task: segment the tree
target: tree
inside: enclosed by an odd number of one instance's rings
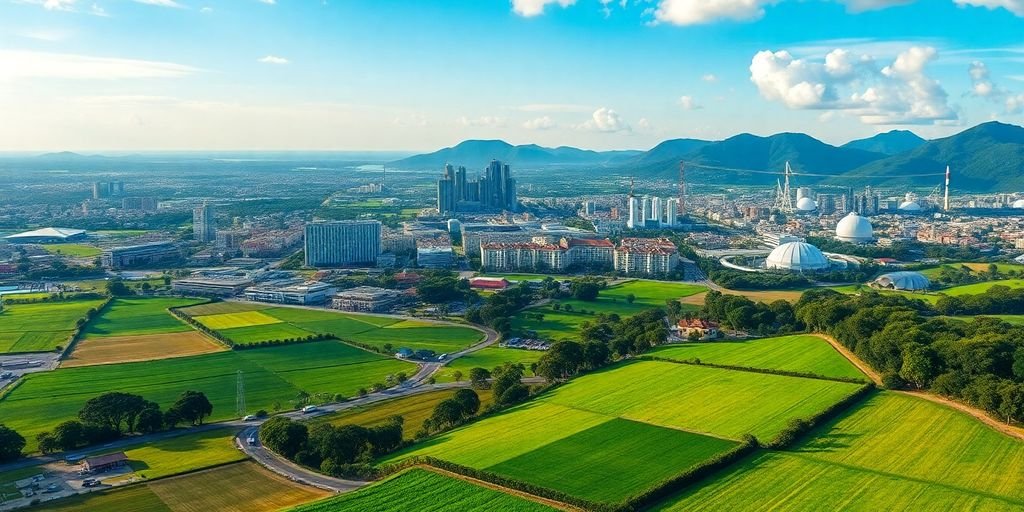
[[[999,389],[999,393],[1000,403],[998,409],[1000,416],[1006,418],[1006,423],[1009,424],[1014,420],[1024,418],[1024,383],[1016,383],[1007,380],[1000,384]]]
[[[108,281],[106,285],[107,292],[112,296],[119,297],[131,295],[131,289],[119,278],[115,278]]]
[[[22,436],[12,429],[8,428],[4,424],[0,424],[0,462],[5,462],[12,461],[22,456],[22,451],[26,445],[26,441]]]
[[[560,341],[553,344],[542,356],[537,363],[536,373],[550,381],[567,378],[576,374],[584,363],[583,349],[578,343],[571,341]]]
[[[281,416],[275,416],[266,421],[259,429],[260,440],[274,451],[290,459],[303,448],[310,436],[306,425]]]
[[[128,432],[134,431],[136,419],[143,409],[147,407],[150,402],[145,401],[141,396],[120,392],[108,392],[87,401],[85,405],[79,412],[79,417],[83,422],[105,426],[120,434],[126,428]]]
[[[521,364],[507,362],[493,370],[492,374],[493,378],[492,387],[495,397],[500,397],[509,388],[520,383],[526,368]]]
[[[453,395],[452,399],[459,403],[462,408],[464,416],[470,416],[474,415],[479,411],[481,404],[479,396],[473,389],[460,389]]]
[[[452,375],[455,381],[460,383],[462,379],[464,375],[463,375],[462,371],[458,370],[455,370]]]
[[[183,393],[170,409],[177,411],[182,420],[190,422],[194,425],[202,425],[204,419],[212,414],[213,410],[213,406],[204,393],[190,390]]]
[[[61,450],[72,450],[83,444],[85,427],[81,422],[73,420],[68,420],[56,426],[53,430],[51,434],[53,444]]]
[[[499,404],[507,406],[515,404],[523,401],[529,397],[529,389],[523,385],[518,383],[508,388],[502,393],[498,402]]]
[[[903,347],[902,358],[902,366],[899,372],[900,377],[920,389],[928,386],[935,377],[937,372],[934,358],[933,351],[927,347],[913,343],[909,343]]]
[[[480,367],[475,367],[470,369],[469,376],[471,387],[475,389],[487,389],[490,385],[488,381],[491,377],[491,373],[487,369]]]
[[[626,297],[625,299],[627,303],[632,304],[635,302],[636,298],[635,294],[631,293],[629,293]]]
[[[443,430],[459,423],[465,415],[463,405],[457,400],[451,398],[442,401],[436,406],[429,420],[430,425],[436,430]]]
[[[162,429],[164,425],[164,416],[154,402],[153,407],[149,407],[145,409],[139,414],[136,425],[137,431],[144,434],[156,432]]]
[[[570,290],[574,298],[584,301],[593,301],[597,299],[600,291],[605,285],[604,281],[596,278],[588,277],[584,277],[573,281],[570,286]]]

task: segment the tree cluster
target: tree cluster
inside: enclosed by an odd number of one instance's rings
[[[26,444],[24,437],[14,430],[0,423],[0,463],[12,461],[21,457],[24,448]]]
[[[778,300],[768,304],[761,302],[754,302],[743,296],[726,294],[716,291],[709,291],[705,298],[705,304],[699,313],[699,317],[718,322],[724,326],[738,330],[757,333],[763,335],[789,332],[801,330],[803,326],[798,320],[794,311],[793,305],[784,300]]]
[[[521,281],[519,284],[500,293],[496,293],[487,297],[482,306],[472,308],[467,311],[466,317],[470,322],[487,325],[493,328],[504,335],[511,331],[511,323],[510,319],[516,312],[530,304],[535,298],[533,291],[529,284]]]
[[[259,432],[260,439],[265,445],[284,457],[306,466],[319,469],[325,473],[335,475],[350,475],[349,466],[356,464],[367,464],[375,458],[393,451],[402,445],[404,419],[400,416],[393,416],[379,426],[367,427],[352,424],[337,426],[327,423],[318,424],[311,427],[283,416],[275,416],[261,425]]]
[[[461,424],[466,420],[476,415],[482,405],[477,393],[471,389],[459,389],[453,396],[438,403],[429,418],[424,421],[422,431],[417,433],[416,438],[422,438],[435,433],[445,431]]]
[[[584,277],[573,280],[570,286],[570,290],[573,298],[583,301],[595,301],[598,297],[600,291],[604,289],[607,285],[606,281],[602,279],[594,277]]]
[[[711,281],[725,288],[736,290],[761,290],[770,289],[775,290],[798,289],[805,288],[811,285],[811,281],[801,274],[786,272],[765,272],[761,273],[745,272],[722,268],[711,270],[708,274]]]
[[[954,296],[941,295],[935,305],[935,310],[944,315],[978,315],[1019,314],[1024,313],[1024,289],[996,285],[979,294]]]
[[[475,293],[470,290],[468,281],[460,278],[456,273],[449,271],[431,271],[422,273],[423,277],[417,285],[416,289],[418,298],[425,302],[436,304],[464,301]]]

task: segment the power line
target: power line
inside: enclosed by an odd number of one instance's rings
[[[933,173],[909,174],[902,174],[897,176],[875,175],[851,175],[847,176],[840,174],[825,174],[791,171],[790,175],[795,176],[825,177],[832,178],[869,179],[869,178],[888,179],[919,177],[936,177],[945,176],[945,172]],[[786,174],[784,172],[733,168],[709,165],[692,162],[684,162],[685,165],[709,170],[713,170],[742,173],[763,174],[781,176]]]

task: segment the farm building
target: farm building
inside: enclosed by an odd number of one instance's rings
[[[691,334],[695,334],[700,340],[706,340],[718,338],[720,334],[718,324],[707,320],[696,318],[688,319],[683,317],[677,324],[678,335],[683,338],[689,338]]]
[[[128,461],[127,455],[123,452],[117,452],[98,456],[85,458],[82,464],[84,470],[93,473],[104,472],[127,465]]]

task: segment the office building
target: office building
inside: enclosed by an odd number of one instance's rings
[[[116,196],[123,196],[125,191],[124,182],[94,182],[92,186],[92,193],[93,199],[101,199]]]
[[[104,251],[101,256],[101,262],[104,267],[111,269],[118,269],[143,266],[180,259],[181,254],[178,248],[171,241],[160,241],[139,245],[111,248]]]
[[[374,312],[380,312],[389,310],[400,303],[403,296],[403,292],[395,290],[366,286],[362,286],[338,292],[332,299],[332,308],[347,311]]]
[[[227,276],[207,276],[198,275],[191,277],[172,281],[172,290],[177,293],[190,296],[211,297],[234,297],[253,285],[253,280],[247,277],[226,275]]]
[[[305,228],[305,264],[310,267],[331,266],[376,266],[381,249],[381,223],[377,221],[333,221],[331,222],[318,222],[307,224]]]
[[[122,199],[122,209],[129,211],[139,211],[148,212],[157,210],[157,200],[153,197],[127,197]]]
[[[837,208],[836,205],[836,196],[832,194],[818,194],[816,203],[818,212],[823,215],[830,215],[835,213]]]
[[[279,304],[306,305],[322,304],[328,301],[337,291],[335,287],[326,283],[312,281],[303,283],[278,285],[272,283],[253,286],[245,289],[244,294],[247,300],[258,302],[263,302]]]
[[[205,203],[201,206],[193,209],[193,231],[196,240],[200,242],[212,242],[216,240],[216,224],[214,206]]]
[[[515,179],[511,178],[510,166],[494,159],[485,169],[484,175],[473,181],[467,179],[465,167],[454,168],[451,164],[446,165],[444,175],[437,183],[437,195],[436,200],[438,212],[444,214],[462,211],[516,211],[518,200]]]

